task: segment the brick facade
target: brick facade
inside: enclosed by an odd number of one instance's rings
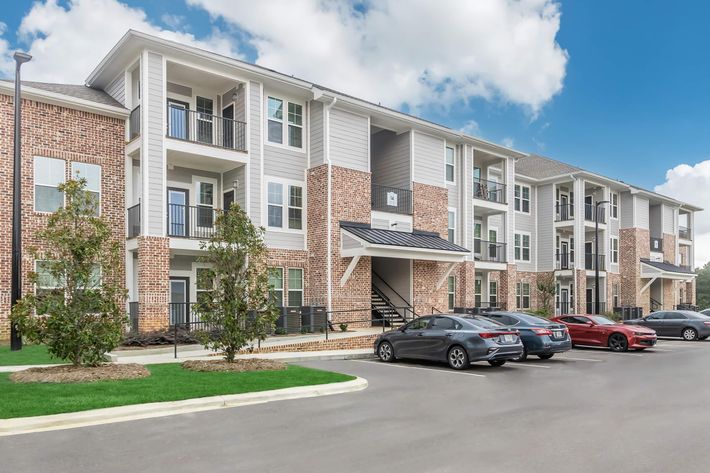
[[[574,306],[573,311],[579,314],[583,314],[587,312],[586,302],[586,295],[587,281],[586,270],[575,270],[575,283],[576,283],[574,291]]]
[[[170,262],[169,237],[139,236],[137,241],[138,245],[138,284],[139,328],[141,332],[165,329],[169,324],[169,292]]]
[[[619,240],[621,291],[620,297],[622,306],[642,307],[643,313],[646,314],[650,312],[650,301],[649,288],[641,294],[641,289],[645,283],[640,277],[641,272],[640,263],[640,258],[650,258],[650,237],[649,230],[638,228],[627,228],[619,230]]]
[[[34,268],[34,262],[28,251],[28,247],[42,248],[35,236],[37,231],[45,227],[48,215],[34,211],[34,156],[40,156],[65,160],[65,179],[71,178],[71,161],[101,165],[101,213],[110,223],[115,237],[123,250],[125,241],[124,158],[125,135],[124,120],[25,99],[22,102],[22,205],[22,245],[23,255],[22,266],[23,294],[33,291],[27,276]],[[14,106],[12,97],[0,94],[0,217],[1,221],[0,228],[0,340],[9,339],[9,323],[11,276],[12,200],[14,124]],[[118,270],[117,277],[125,281],[123,264]]]
[[[456,287],[455,288],[455,307],[475,307],[475,296],[474,292],[475,288],[475,263],[472,261],[467,261],[459,264],[457,267],[451,274],[455,276]]]
[[[677,264],[676,257],[676,237],[671,234],[663,234],[663,241],[662,245],[663,253],[663,260],[672,264]]]
[[[516,308],[516,283],[518,279],[517,272],[517,266],[513,264],[508,264],[505,271],[500,272],[500,279],[498,285],[498,304],[507,309]]]

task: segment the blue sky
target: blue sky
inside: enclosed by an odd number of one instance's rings
[[[561,1],[561,22],[555,40],[568,55],[562,89],[548,100],[534,117],[525,106],[497,97],[488,98],[474,97],[442,107],[432,104],[422,104],[415,111],[427,118],[459,129],[472,120],[476,122],[478,136],[498,142],[510,140],[516,149],[542,154],[649,188],[664,182],[666,171],[681,163],[694,164],[707,158],[710,141],[706,118],[710,109],[710,95],[706,92],[710,66],[707,55],[709,41],[706,20],[710,14],[710,3],[698,2],[681,9],[660,1]],[[217,30],[234,41],[234,49],[250,60],[256,60],[256,50],[243,41],[249,34],[205,8],[187,5],[181,0],[144,2],[125,0],[125,4],[145,11],[150,22],[158,27],[184,31],[202,39]],[[22,19],[32,7],[32,1],[16,0],[4,3],[0,19],[6,26],[4,37],[11,48],[28,46],[17,38],[16,33]],[[60,1],[59,6],[70,8],[70,3]],[[339,83],[326,83],[334,88],[339,88]]]

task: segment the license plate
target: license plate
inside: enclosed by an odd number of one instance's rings
[[[507,335],[503,335],[503,342],[507,343],[511,343],[514,341],[514,337],[513,335],[505,334]]]
[[[563,338],[563,332],[558,330],[554,331],[553,330],[553,334],[555,338]]]

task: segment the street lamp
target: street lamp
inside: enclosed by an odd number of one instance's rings
[[[610,200],[603,200],[595,203],[594,213],[595,219],[595,258],[594,262],[595,274],[595,289],[594,296],[595,294],[594,313],[598,315],[600,311],[600,307],[599,268],[599,206],[603,204],[609,204]]]
[[[21,290],[21,76],[20,71],[22,65],[33,58],[28,54],[17,51],[13,56],[16,62],[15,75],[14,104],[14,151],[13,174],[13,198],[12,217],[13,223],[12,230],[11,307],[15,306],[20,298]],[[11,350],[16,351],[22,349],[22,340],[16,325],[12,322],[10,335],[11,341]]]

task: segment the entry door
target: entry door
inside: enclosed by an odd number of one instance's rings
[[[187,140],[189,137],[189,103],[172,99],[168,99],[168,136],[174,138]]]
[[[489,257],[491,261],[497,261],[498,257],[497,236],[497,229],[489,229],[489,242],[488,249]]]
[[[560,269],[569,269],[569,243],[565,241],[561,241],[560,262]]]
[[[594,263],[594,246],[593,242],[585,242],[585,269],[593,270],[595,268]]]
[[[189,190],[174,188],[168,188],[168,228],[169,236],[178,237],[188,237],[189,221],[188,205],[189,199]]]
[[[566,288],[562,288],[560,291],[560,315],[564,315],[569,313],[569,290]]]
[[[563,221],[568,220],[570,217],[569,208],[568,203],[569,205],[569,199],[567,195],[565,194],[561,194],[560,197],[560,209],[559,207],[560,219]]]
[[[234,148],[234,104],[231,104],[223,109],[222,114],[224,120],[222,120],[223,146],[227,148]]]
[[[587,288],[586,291],[586,296],[587,312],[588,314],[592,314],[594,313],[594,309],[595,307],[593,298],[594,292],[592,288]]]
[[[197,125],[197,140],[203,143],[212,144],[213,142],[213,102],[210,98],[196,97]]]
[[[593,218],[594,208],[593,201],[593,197],[592,195],[589,195],[585,196],[585,219],[588,220],[594,221]]]
[[[189,322],[189,278],[177,277],[170,277],[170,319],[171,325]]]
[[[223,208],[226,212],[230,207],[235,200],[235,198],[234,194],[235,194],[234,190],[231,190],[223,193]]]

